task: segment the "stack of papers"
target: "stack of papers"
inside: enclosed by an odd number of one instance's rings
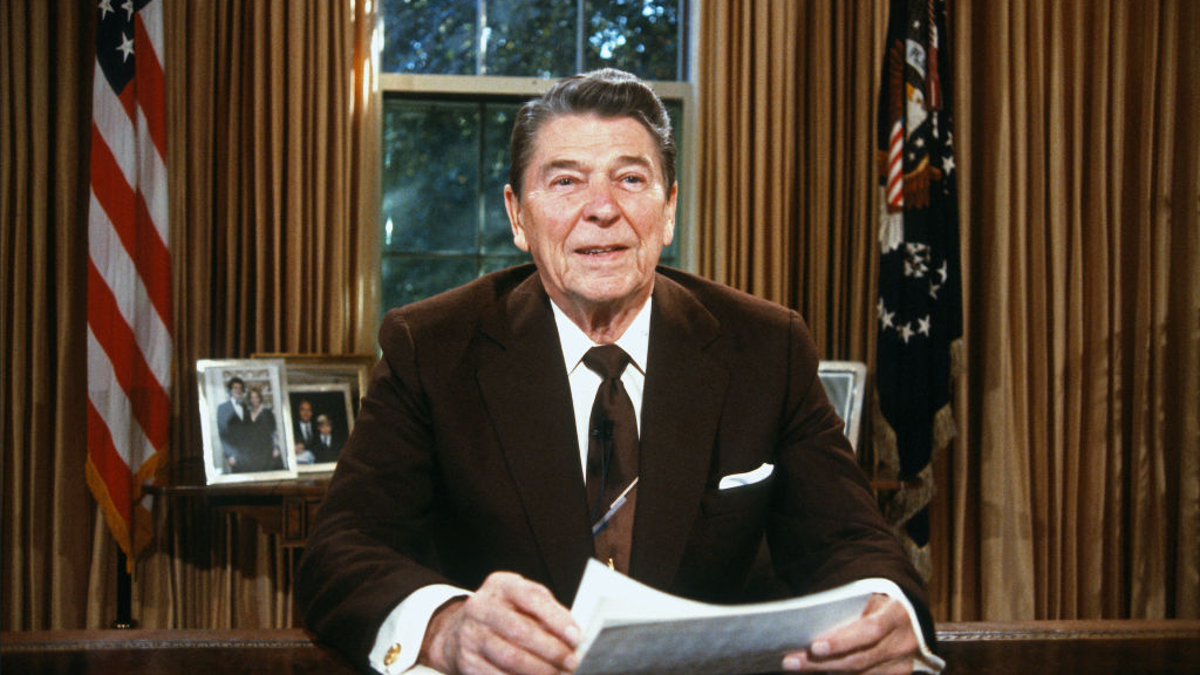
[[[786,654],[805,649],[818,635],[859,618],[872,593],[881,592],[877,580],[857,581],[832,590],[798,598],[762,603],[724,606],[688,600],[652,589],[593,560],[588,564],[571,612],[584,634],[577,652],[580,662],[575,675],[732,675],[778,671]]]

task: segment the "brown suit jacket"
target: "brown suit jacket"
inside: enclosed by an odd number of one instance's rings
[[[549,299],[532,265],[494,273],[445,294],[389,312],[380,331],[382,356],[310,537],[298,580],[298,595],[310,629],[363,663],[384,617],[414,589],[436,582],[476,588],[491,571],[510,570],[547,585],[559,600],[569,607],[592,547],[569,388]],[[641,426],[640,476],[630,575],[654,587],[705,601],[735,601],[747,598],[747,578],[765,533],[777,576],[793,594],[807,593],[872,575],[896,580],[918,607],[929,639],[933,638],[921,584],[883,520],[817,376],[818,354],[799,314],[689,274],[660,267],[655,284]],[[753,470],[765,462],[776,465],[772,477],[754,485],[719,491],[721,477]]]

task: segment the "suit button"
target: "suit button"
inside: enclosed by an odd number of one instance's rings
[[[383,662],[385,666],[392,666],[399,658],[402,650],[401,645],[397,643],[392,645],[386,652]]]

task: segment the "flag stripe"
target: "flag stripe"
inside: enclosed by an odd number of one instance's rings
[[[887,194],[888,205],[898,210],[904,206],[903,191],[903,120],[897,120],[894,125],[889,144],[889,156]]]
[[[89,261],[89,326],[100,346],[109,357],[114,377],[130,400],[132,414],[156,449],[166,445],[169,410],[169,399],[150,368],[137,344],[132,330],[121,315],[116,299],[108,289],[95,265]]]
[[[132,87],[127,87],[116,97],[127,119],[131,120],[136,117],[138,104],[136,97],[136,88]]]
[[[167,186],[167,165],[157,153],[143,153],[139,160],[138,169],[141,178],[137,189],[145,202],[145,208],[164,248],[171,238],[167,228],[168,217]],[[138,142],[144,149],[151,144],[149,128],[143,119],[139,117],[138,132]]]
[[[164,54],[162,5],[158,2],[149,2],[137,12],[137,19],[152,47],[155,59],[158,64],[157,68],[161,70],[162,57]],[[155,91],[164,92],[166,88],[160,88]],[[143,64],[139,59],[139,70]],[[139,52],[140,60],[144,52]]]
[[[136,170],[137,155],[133,130],[136,113],[126,114],[122,103],[114,92],[108,87],[98,66],[96,70],[97,86],[93,98],[93,154],[97,136],[101,137],[106,145],[111,161],[105,170],[110,170],[114,167],[119,171],[126,184],[132,185],[136,183]],[[93,183],[104,175],[98,176],[94,159],[92,165],[92,177]]]
[[[153,48],[153,42],[140,15],[135,23],[136,29],[137,66],[136,85],[139,91],[164,92],[163,74],[158,57],[159,50]],[[164,96],[149,96],[139,98],[140,109],[142,110],[150,138],[159,155],[166,156],[166,145]]]
[[[168,224],[168,194],[166,182],[166,167],[163,159],[158,152],[146,152],[141,155],[138,169],[141,180],[139,184],[139,192],[146,204],[146,210],[149,214],[158,237],[163,242],[164,250],[169,240]],[[147,147],[154,142],[150,137],[149,125],[140,117],[138,128],[140,147]]]
[[[98,264],[107,262],[118,254],[113,247],[120,246],[131,261],[146,290],[145,294],[164,323],[170,315],[170,256],[166,246],[148,213],[144,202],[124,180],[105,141],[93,126],[93,141],[92,162],[94,202],[90,218],[89,234],[93,237],[89,247]],[[109,241],[105,234],[110,230],[117,235],[118,242]],[[105,218],[97,224],[97,205]],[[131,317],[132,306],[124,313]]]
[[[87,422],[89,457],[92,464],[103,480],[107,492],[106,496],[119,514],[129,514],[131,510],[131,477],[124,457],[118,452],[111,436],[110,428],[89,399]]]
[[[130,253],[137,266],[139,275],[146,289],[146,293],[163,324],[170,320],[171,312],[170,257],[166,244],[159,236],[144,195],[140,192],[136,201],[135,221],[137,233],[134,238],[133,249]]]
[[[134,196],[135,192],[127,178],[135,175],[131,166],[127,172],[121,165],[118,157],[110,148],[107,138],[103,137],[99,125],[92,125],[92,148],[91,157],[92,191],[110,224],[131,224],[135,216]]]
[[[119,239],[117,233],[93,194],[89,227],[91,260],[104,282],[104,292],[112,296],[124,321],[133,328],[137,344],[155,376],[165,390],[169,386],[172,340],[167,323],[162,319],[163,309],[169,314],[169,299],[159,311],[139,312],[139,307],[148,307],[152,302],[144,281],[147,275],[136,269],[135,261]],[[150,278],[169,277],[169,269],[148,274]],[[169,259],[164,265],[169,266]]]
[[[109,442],[117,455],[128,465],[134,457],[142,456],[151,457],[155,451],[152,444],[140,425],[120,423],[132,418],[132,403],[122,388],[114,387],[89,391],[90,403],[96,410],[99,417],[108,427]],[[87,335],[88,373],[90,382],[114,382],[117,378],[108,354],[101,345],[93,331],[89,328]]]

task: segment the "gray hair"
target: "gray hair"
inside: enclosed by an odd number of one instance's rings
[[[630,117],[641,123],[654,139],[664,173],[664,187],[668,192],[675,181],[676,148],[667,111],[661,100],[648,84],[632,74],[610,67],[564,78],[556,83],[543,95],[527,102],[517,114],[510,142],[509,183],[519,200],[522,191],[524,173],[533,156],[535,136],[543,125],[558,117],[571,114],[594,114],[604,118]]]

